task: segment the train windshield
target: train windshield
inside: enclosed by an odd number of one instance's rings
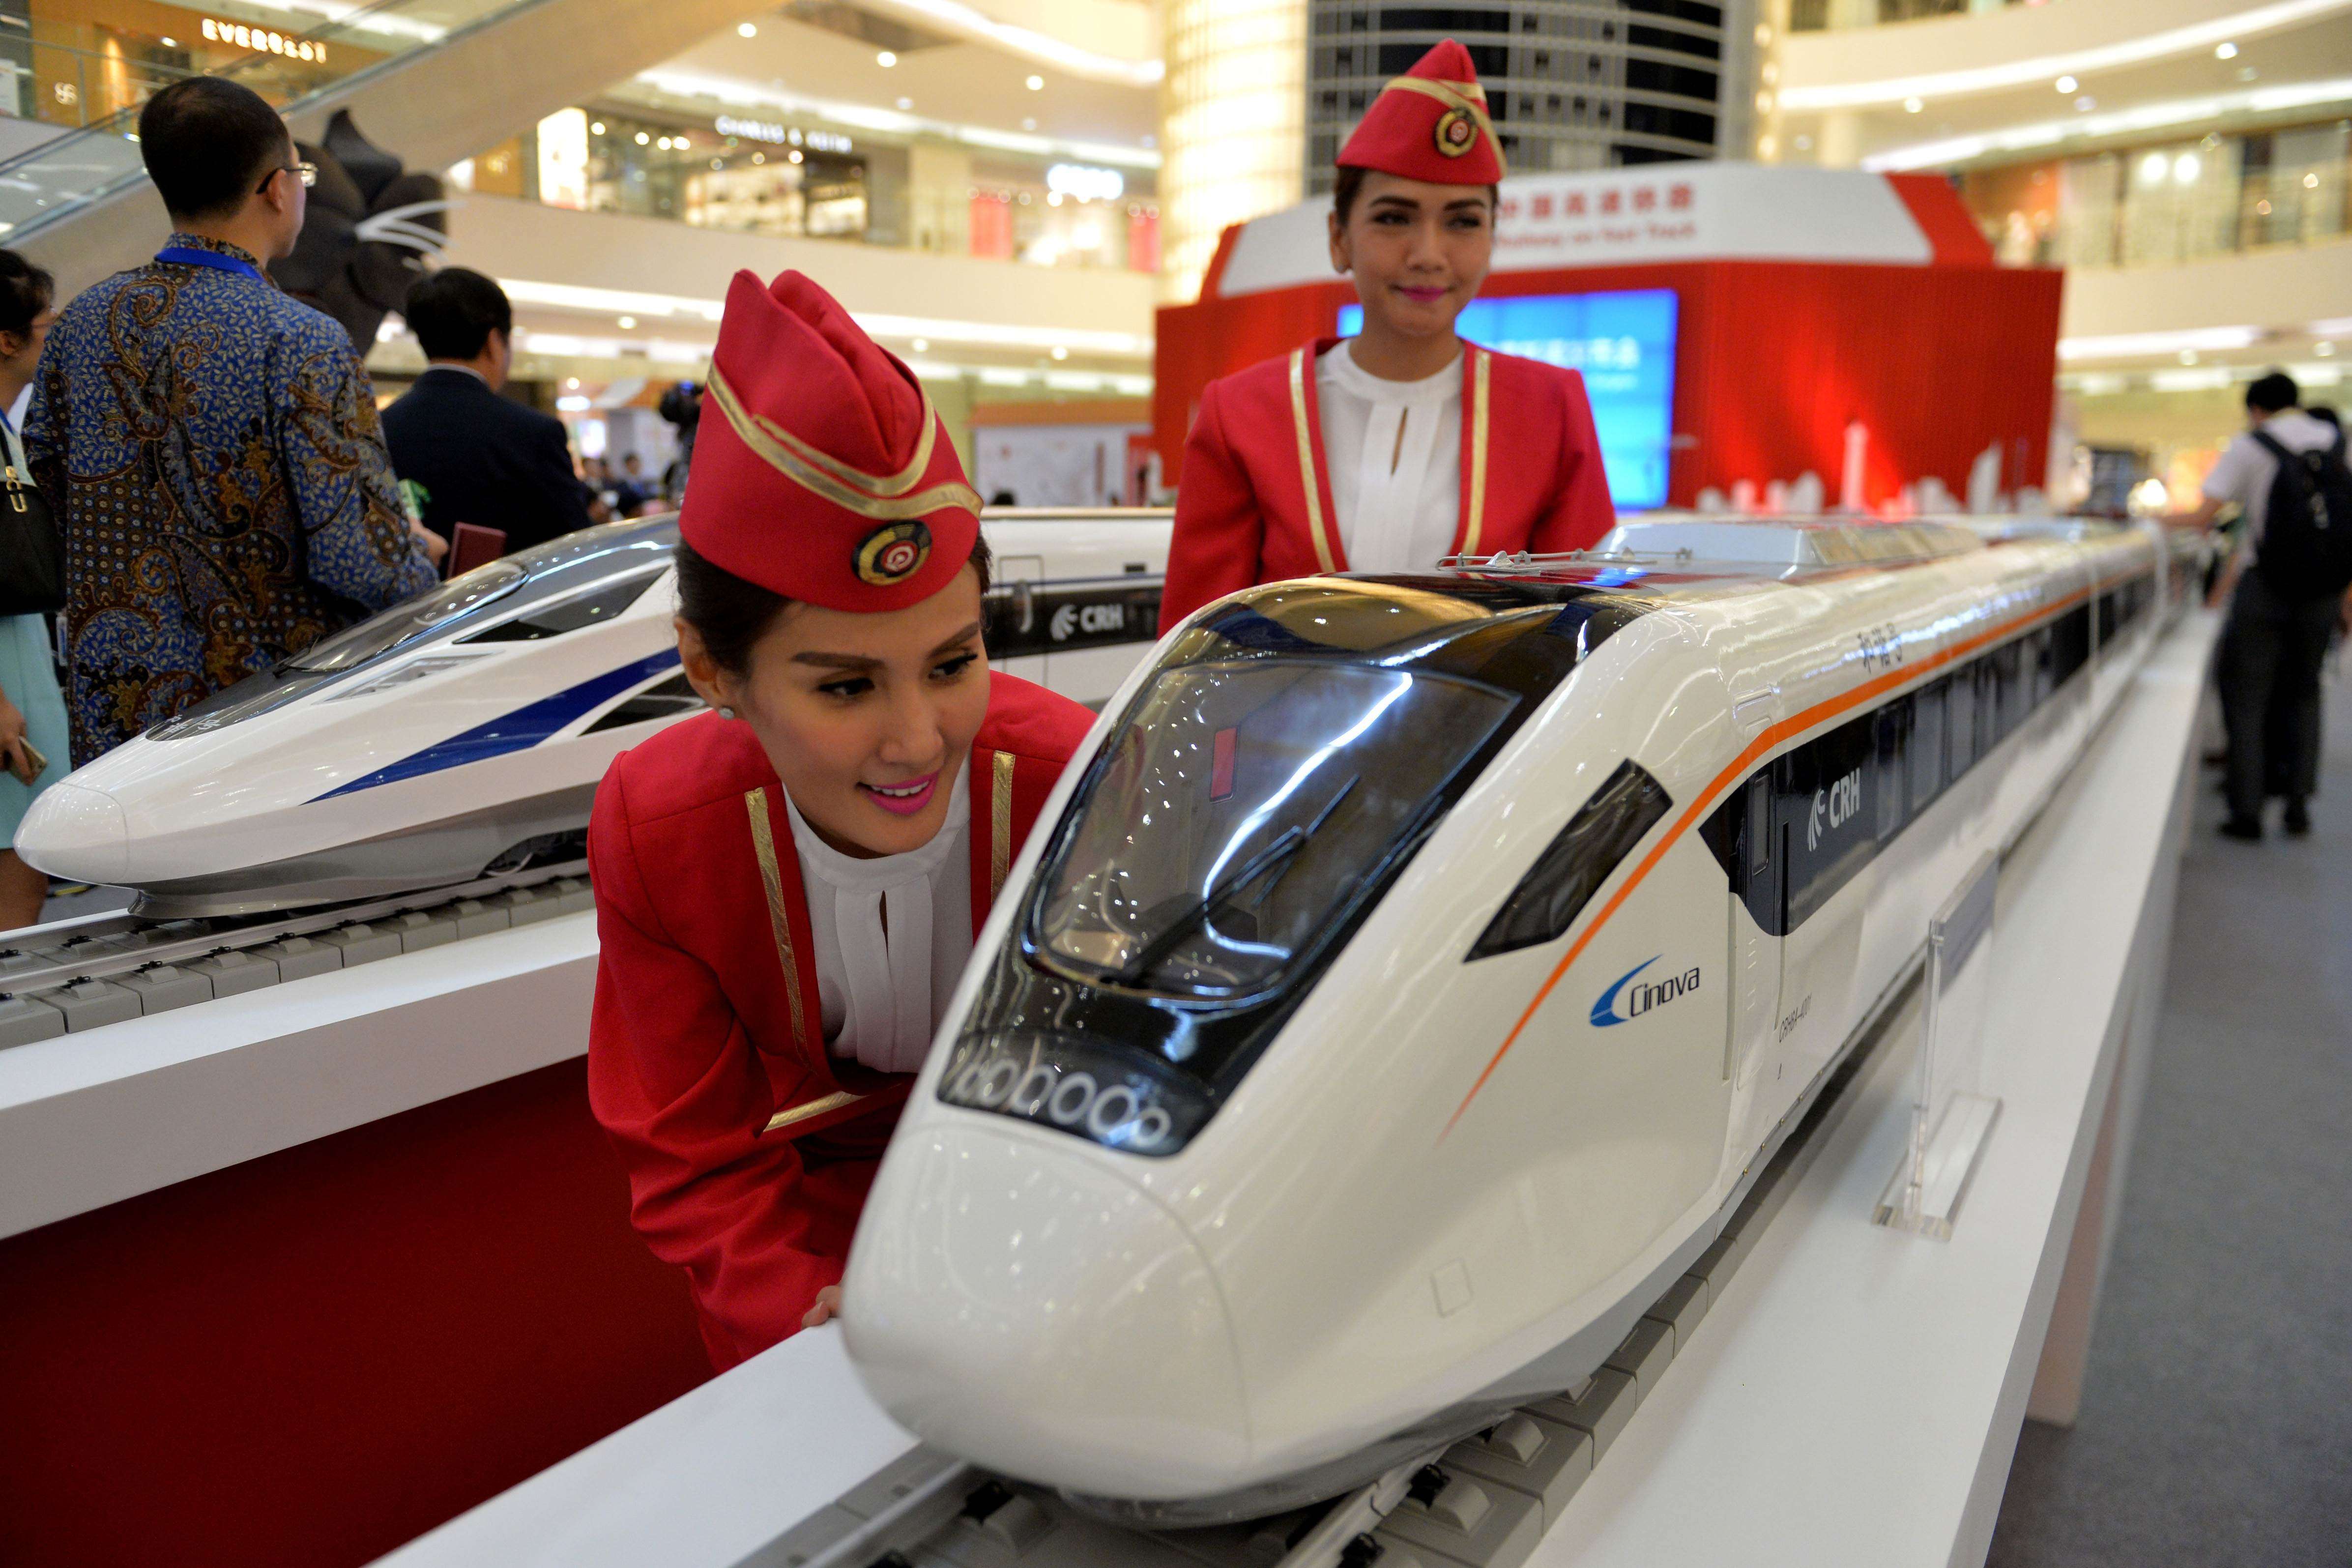
[[[1354,663],[1227,660],[1160,670],[1129,712],[1042,880],[1034,938],[1045,962],[1091,983],[1174,996],[1222,1000],[1253,995],[1275,986],[1318,931],[1371,886],[1458,769],[1481,748],[1517,704],[1513,695],[1461,679]]]
[[[1174,1154],[1206,1123],[1447,813],[1533,712],[1603,640],[1646,612],[1641,595],[1585,585],[1428,578],[1306,580],[1265,585],[1222,603],[1177,634],[1124,707],[1059,816],[1022,902],[1016,937],[986,961],[979,994],[961,1025],[936,1090],[942,1100],[1151,1158]]]

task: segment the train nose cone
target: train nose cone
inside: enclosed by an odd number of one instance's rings
[[[847,1349],[867,1389],[898,1422],[929,1442],[984,1466],[1034,1481],[1109,1497],[1160,1499],[1223,1489],[1249,1453],[1246,1412],[1229,1322],[1211,1268],[1183,1226],[1141,1190],[1097,1163],[1089,1145],[1062,1152],[1028,1134],[937,1125],[902,1132],[866,1206],[844,1288]]]
[[[65,781],[48,786],[36,800],[17,829],[14,847],[23,859],[43,872],[68,880],[113,885],[124,883],[129,877],[129,839],[124,812],[112,795]]]

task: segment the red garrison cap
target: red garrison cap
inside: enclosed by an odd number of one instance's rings
[[[1470,55],[1463,44],[1450,38],[1434,46],[1407,74],[1388,82],[1338,156],[1337,165],[1378,171],[1430,184],[1490,185],[1504,178],[1504,162]]]
[[[947,585],[968,561],[977,535],[980,502],[927,395],[908,368],[873,342],[836,300],[801,272],[786,271],[767,288],[750,271],[739,271],[730,285],[680,519],[681,536],[697,552],[724,570],[795,600],[848,612],[880,613],[917,604]]]

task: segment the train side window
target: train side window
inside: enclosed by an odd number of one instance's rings
[[[2046,625],[2037,628],[2024,639],[2026,671],[2028,688],[2025,710],[2029,713],[2038,710],[2049,698],[2054,689],[2053,666],[2053,628]]]
[[[2000,725],[1998,671],[1992,657],[1987,656],[1975,660],[1973,665],[1976,685],[1977,746],[1975,760],[1980,760],[1997,745],[2001,736]]]
[[[2098,594],[2096,600],[2095,621],[2096,642],[2102,648],[2113,640],[2118,629],[2117,612],[2117,595],[2113,589]]]
[[[1977,687],[1973,665],[1964,665],[1953,671],[1947,688],[1948,738],[1945,777],[1948,782],[1958,782],[1977,758]]]
[[[1913,717],[1906,760],[1909,781],[1908,816],[1915,818],[1940,794],[1944,786],[1948,679],[1939,679],[1912,694]]]
[[[1575,814],[1539,856],[1470,950],[1468,961],[1552,942],[1563,933],[1623,858],[1673,805],[1670,796],[1651,774],[1629,759],[1622,763]]]
[[[2022,640],[2013,639],[1996,647],[1986,659],[1992,689],[1994,721],[1992,733],[1994,744],[2016,731],[2025,717],[2028,686],[2023,662],[2024,647]]]
[[[1894,837],[1904,826],[1909,787],[1906,756],[1913,719],[1913,699],[1908,693],[1885,704],[1874,715],[1876,823],[1876,836],[1882,843]]]
[[[1794,930],[1827,902],[1876,854],[1878,808],[1872,794],[1883,783],[1874,767],[1874,715],[1864,714],[1780,757],[1774,767],[1774,828],[1783,847],[1785,930]]]
[[[2088,662],[2090,651],[2090,615],[2088,605],[2077,605],[2060,616],[2052,626],[2052,679],[2053,690],[2062,689]]]

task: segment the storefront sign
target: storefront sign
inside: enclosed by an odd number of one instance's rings
[[[1124,192],[1124,177],[1117,169],[1070,163],[1057,163],[1047,169],[1046,183],[1049,192],[1077,200],[1116,201]]]
[[[717,134],[772,144],[808,148],[819,152],[846,154],[852,151],[852,140],[847,134],[821,131],[804,131],[783,124],[721,114],[712,121]]]
[[[259,53],[265,52],[309,62],[324,63],[328,55],[325,43],[289,37],[278,32],[225,19],[205,17],[201,24],[202,37],[207,40],[232,45]]]

